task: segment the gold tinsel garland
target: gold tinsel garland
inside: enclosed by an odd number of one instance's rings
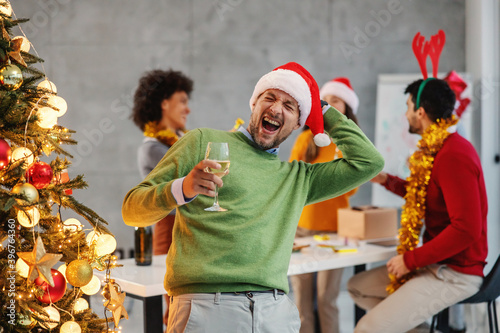
[[[419,242],[419,238],[425,216],[426,204],[427,187],[429,183],[435,155],[438,153],[447,137],[451,134],[447,129],[458,122],[457,118],[454,116],[448,119],[439,119],[425,130],[417,145],[419,149],[409,158],[410,175],[407,179],[405,202],[402,208],[401,223],[401,227],[399,230],[399,244],[397,248],[398,254],[403,254],[416,248]],[[413,271],[399,278],[391,274],[389,276],[391,281],[387,288],[388,293],[391,294],[407,281],[417,274]]]
[[[150,121],[144,125],[144,133],[143,131],[144,136],[149,137],[155,138],[159,141],[170,147],[179,140],[179,136],[175,133],[169,129],[158,129],[158,122]],[[238,118],[236,119],[234,127],[229,131],[233,132],[239,129],[239,127],[245,123],[242,119]],[[183,133],[187,133],[187,130],[183,129],[180,131]]]
[[[149,137],[155,138],[159,141],[170,147],[176,142],[178,141],[179,137],[177,134],[169,129],[164,129],[158,130],[158,123],[153,121],[145,124],[144,129],[144,133],[143,131],[144,136]],[[185,130],[180,130],[184,133],[188,132]]]

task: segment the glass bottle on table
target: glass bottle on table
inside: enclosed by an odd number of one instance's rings
[[[147,227],[135,227],[134,237],[135,245],[135,259],[136,265],[145,266],[152,264],[153,241],[152,234],[152,225]]]

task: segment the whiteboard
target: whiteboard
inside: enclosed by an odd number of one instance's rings
[[[385,164],[384,171],[399,177],[405,179],[409,176],[410,172],[407,164],[407,160],[416,149],[417,142],[421,137],[416,134],[410,134],[408,131],[409,126],[405,115],[407,109],[406,102],[409,95],[403,93],[408,84],[423,77],[419,74],[382,74],[378,76],[376,111],[375,138],[375,145],[385,160]],[[404,202],[402,198],[385,189],[386,188],[378,184],[372,184],[372,205],[384,207],[401,207]],[[472,102],[464,112],[459,123],[459,133],[466,137],[466,133],[471,133],[471,117],[472,109]],[[466,81],[468,85],[467,89],[463,92],[461,97],[468,97],[472,99],[472,81],[469,74],[458,73]],[[442,78],[446,76],[446,73],[440,73],[437,77]]]

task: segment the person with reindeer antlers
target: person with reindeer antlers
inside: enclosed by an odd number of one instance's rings
[[[411,329],[442,310],[467,298],[479,290],[484,276],[483,271],[488,251],[487,238],[487,199],[483,173],[478,155],[471,143],[456,133],[457,118],[453,114],[455,103],[455,94],[446,81],[437,78],[439,57],[445,42],[445,33],[441,30],[427,42],[418,32],[413,41],[413,50],[419,62],[424,78],[409,84],[405,91],[408,95],[406,115],[410,133],[420,134],[422,138],[418,144],[418,149],[409,159],[411,175],[405,180],[381,171],[372,181],[405,198],[401,217],[400,242],[397,255],[389,260],[386,265],[354,275],[348,282],[347,288],[355,303],[367,311],[355,327],[355,333],[368,332],[400,333]],[[433,65],[433,78],[427,78],[426,59],[429,54]],[[424,224],[423,245],[417,247],[421,230]]]

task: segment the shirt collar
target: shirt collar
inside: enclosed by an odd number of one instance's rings
[[[242,132],[250,141],[254,142],[253,138],[252,137],[248,131],[242,126],[241,125],[238,129],[238,131]],[[272,148],[265,151],[267,152],[276,155],[278,155],[279,150],[279,146],[278,148]]]

